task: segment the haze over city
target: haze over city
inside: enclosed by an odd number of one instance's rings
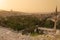
[[[0,0],[0,40],[60,40],[60,0]]]
[[[32,13],[31,12],[33,13],[38,12],[53,12],[55,9],[57,4],[58,10],[59,12],[60,10],[60,0],[0,0],[0,9],[5,10],[11,10],[11,9],[15,11],[28,12]]]

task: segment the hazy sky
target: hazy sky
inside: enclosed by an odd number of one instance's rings
[[[55,10],[56,6],[57,5],[59,12],[60,10],[60,0],[0,0],[0,9],[9,10],[13,9],[12,10],[27,12],[50,12]]]

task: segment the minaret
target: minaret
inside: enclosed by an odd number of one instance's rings
[[[55,11],[55,16],[57,16],[58,15],[57,10],[57,5]]]
[[[55,19],[54,25],[54,29],[56,33],[56,29],[58,18],[57,6],[56,7],[55,12],[55,16],[54,21]]]

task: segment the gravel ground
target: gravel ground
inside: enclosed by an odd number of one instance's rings
[[[60,40],[60,35],[54,35],[56,36],[52,35],[48,35],[50,34],[44,35],[32,36],[27,35],[23,35],[20,33],[18,33],[6,28],[0,27],[0,40]]]

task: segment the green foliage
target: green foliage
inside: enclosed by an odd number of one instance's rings
[[[23,33],[25,32],[26,33],[30,33],[34,34],[35,33],[34,30],[38,28],[36,27],[40,27],[53,28],[54,27],[54,23],[51,21],[46,19],[49,19],[47,18],[41,19],[41,20],[34,16],[30,15],[21,15],[19,16],[15,16],[3,17],[0,18],[0,25],[4,27],[10,28],[14,30],[19,31],[24,30]],[[60,20],[57,25],[57,28],[60,28]],[[37,32],[38,34],[38,31]]]
[[[57,29],[60,29],[60,21],[58,21],[57,24]]]
[[[44,26],[48,28],[53,28],[54,26],[54,22],[53,22],[49,20],[50,21],[45,21],[45,22]]]
[[[23,30],[28,28],[30,32],[31,31],[34,30],[36,26],[36,24],[37,26],[40,21],[35,17],[33,16],[29,16],[23,15],[21,16],[12,16],[4,18],[0,18],[2,19],[0,20],[2,24],[0,24],[5,27],[11,28],[18,31]],[[5,21],[5,19],[6,19],[6,20]],[[3,25],[3,24],[4,24],[5,25]]]

